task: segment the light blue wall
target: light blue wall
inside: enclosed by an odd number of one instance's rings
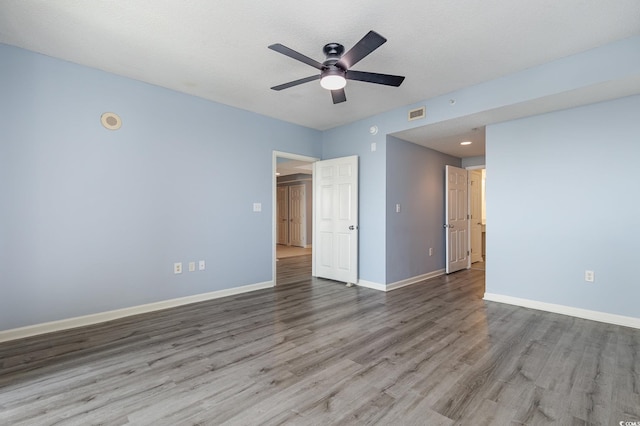
[[[445,234],[443,226],[445,222],[445,165],[461,166],[461,160],[418,145],[389,136],[387,140],[387,174],[386,247],[386,284],[392,283],[440,270],[445,268]],[[400,204],[400,212],[396,212],[396,204]],[[429,256],[429,248],[433,248],[433,256]]]
[[[637,81],[640,76],[640,34],[573,55],[492,80],[451,92],[404,107],[398,108],[380,116],[387,125],[383,128],[388,134],[426,125],[463,117],[474,117],[472,121],[477,122],[484,121],[483,112],[507,108],[507,111],[518,110],[524,102],[533,101],[544,103],[550,98],[566,93],[572,94],[586,88],[597,87],[601,91],[610,84],[622,81]],[[426,106],[426,119],[407,122],[407,113],[411,108]],[[455,105],[450,103],[450,99],[456,99]]]
[[[612,101],[523,119],[487,127],[487,268],[486,292],[615,314],[637,317],[640,288],[636,269],[640,236],[638,174],[637,160],[640,156],[640,95]],[[595,270],[595,283],[584,282],[584,270]]]
[[[640,76],[640,35],[407,106],[334,129],[318,132],[203,100],[13,48],[0,45],[0,245],[0,329],[52,320],[271,280],[271,151],[275,150],[324,158],[358,155],[360,159],[360,278],[382,284],[387,282],[387,135],[411,128],[463,117],[474,117],[488,110],[517,107],[530,99],[545,103],[545,98],[594,86],[601,87]],[[208,271],[174,276],[171,272],[172,263],[206,259]],[[123,129],[113,133],[99,125],[99,115],[112,110],[123,116]],[[241,180],[223,181],[233,171],[227,159],[245,158],[244,166],[253,170]],[[407,122],[407,110],[426,105],[426,119]],[[262,214],[251,213],[252,202],[262,202]],[[240,258],[251,258],[255,267],[246,271]],[[492,161],[488,154],[489,181],[493,178]],[[378,125],[379,133],[371,136],[369,126]],[[377,152],[371,152],[370,143],[377,142]],[[390,269],[389,276],[400,276]]]
[[[18,49],[0,44],[0,292],[0,330],[272,280],[272,150],[318,157],[322,156],[320,132]],[[104,129],[100,123],[100,115],[108,110],[120,114],[124,125],[117,132]],[[206,259],[207,271],[188,273],[185,263]],[[184,274],[173,275],[173,262],[183,262]],[[253,202],[262,202],[262,213],[252,213]],[[235,167],[241,158],[243,173],[237,175]],[[249,258],[253,267],[244,267]]]
[[[390,207],[386,204],[387,183],[388,179],[386,165],[387,148],[385,137],[404,130],[464,117],[482,117],[483,112],[504,108],[518,108],[526,101],[546,102],[546,98],[595,86],[599,87],[619,81],[636,78],[640,75],[640,36],[635,36],[516,73],[399,108],[343,126],[323,132],[323,158],[327,159],[356,154],[360,157],[360,240],[359,273],[361,279],[381,284],[387,283],[386,258],[386,213]],[[410,109],[426,105],[426,118],[422,120],[407,121],[407,114]],[[372,136],[368,131],[373,124],[379,128],[378,135]],[[377,142],[377,152],[370,152],[370,142]],[[449,99],[457,99],[453,106]]]

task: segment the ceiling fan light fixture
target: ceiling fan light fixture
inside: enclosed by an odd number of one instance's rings
[[[344,88],[346,85],[346,79],[344,75],[344,71],[337,69],[329,69],[324,72],[320,81],[321,86],[325,89],[330,90],[338,90]]]
[[[279,43],[271,44],[268,48],[312,67],[320,71],[320,75],[317,74],[271,87],[272,90],[278,91],[320,79],[321,87],[331,92],[331,97],[335,105],[347,101],[344,88],[348,79],[362,82],[379,84],[388,86],[397,87],[401,85],[405,78],[404,76],[393,75],[351,70],[353,66],[378,48],[388,40],[372,29],[348,51],[344,54],[344,46],[338,43],[330,43],[325,45],[323,49],[326,59],[322,63],[315,60]]]

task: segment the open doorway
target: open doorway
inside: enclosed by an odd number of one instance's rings
[[[313,164],[317,159],[309,157],[274,151],[273,158],[273,274],[273,282],[277,285],[289,280],[296,276],[310,276],[312,272],[311,264],[313,245]]]

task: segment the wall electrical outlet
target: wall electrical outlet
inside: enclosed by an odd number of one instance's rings
[[[584,278],[586,282],[594,282],[595,280],[595,276],[594,271],[589,270],[585,270],[585,273]]]
[[[199,270],[201,271],[205,270],[205,260],[200,260],[199,263]]]
[[[196,269],[196,263],[194,262],[189,262],[188,268],[189,270],[189,272],[194,272]]]
[[[433,254],[433,248],[429,248],[429,256],[432,256]]]
[[[395,209],[396,213],[399,213],[401,210],[401,206],[398,202],[398,204],[396,204]]]
[[[178,263],[174,263],[174,274],[181,274],[182,272],[182,263],[180,262],[176,262]]]

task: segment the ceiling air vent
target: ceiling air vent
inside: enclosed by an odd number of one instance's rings
[[[424,106],[419,108],[410,110],[408,113],[408,121],[410,121],[425,118],[426,114],[426,107]]]

